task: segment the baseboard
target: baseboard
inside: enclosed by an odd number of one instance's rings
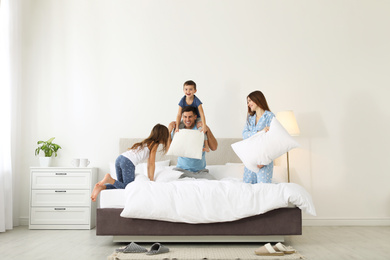
[[[390,226],[390,218],[384,218],[356,219],[352,219],[332,218],[315,218],[311,219],[304,219],[302,220],[303,226]]]
[[[29,218],[27,217],[20,217],[19,220],[19,225],[22,226],[28,226],[29,224]]]

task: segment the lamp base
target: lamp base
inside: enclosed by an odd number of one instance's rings
[[[287,171],[288,183],[290,183],[290,179],[289,164],[289,154],[287,151]]]

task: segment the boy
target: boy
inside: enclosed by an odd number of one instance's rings
[[[179,104],[179,108],[176,120],[176,127],[177,125],[175,132],[179,132],[179,127],[181,123],[182,111],[183,108],[187,106],[191,106],[196,108],[197,113],[197,117],[196,124],[197,128],[202,128],[202,131],[205,132],[207,131],[207,127],[204,113],[202,105],[202,102],[194,95],[197,91],[195,82],[191,80],[187,80],[183,85],[183,91],[185,95],[180,101]],[[205,139],[204,146],[204,151],[208,152],[210,151],[207,139]]]

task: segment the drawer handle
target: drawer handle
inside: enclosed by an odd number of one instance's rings
[[[66,210],[66,208],[55,208],[55,210]]]
[[[56,173],[56,175],[67,175],[67,173]]]
[[[58,193],[56,192],[61,193],[66,193],[66,191],[62,190],[57,190],[54,192]]]

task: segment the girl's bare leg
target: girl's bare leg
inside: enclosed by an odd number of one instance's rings
[[[107,183],[112,184],[116,183],[115,182],[115,178],[114,180],[109,173],[107,173],[102,180],[98,182],[101,185],[103,185]]]
[[[108,172],[101,181],[96,184],[93,190],[91,195],[91,199],[92,201],[96,201],[98,195],[102,190],[106,189],[105,183],[114,184],[115,180],[115,178],[114,180]]]
[[[107,188],[106,187],[104,184],[102,185],[98,183],[97,183],[94,188],[91,195],[91,200],[95,202],[99,193],[103,190]]]

